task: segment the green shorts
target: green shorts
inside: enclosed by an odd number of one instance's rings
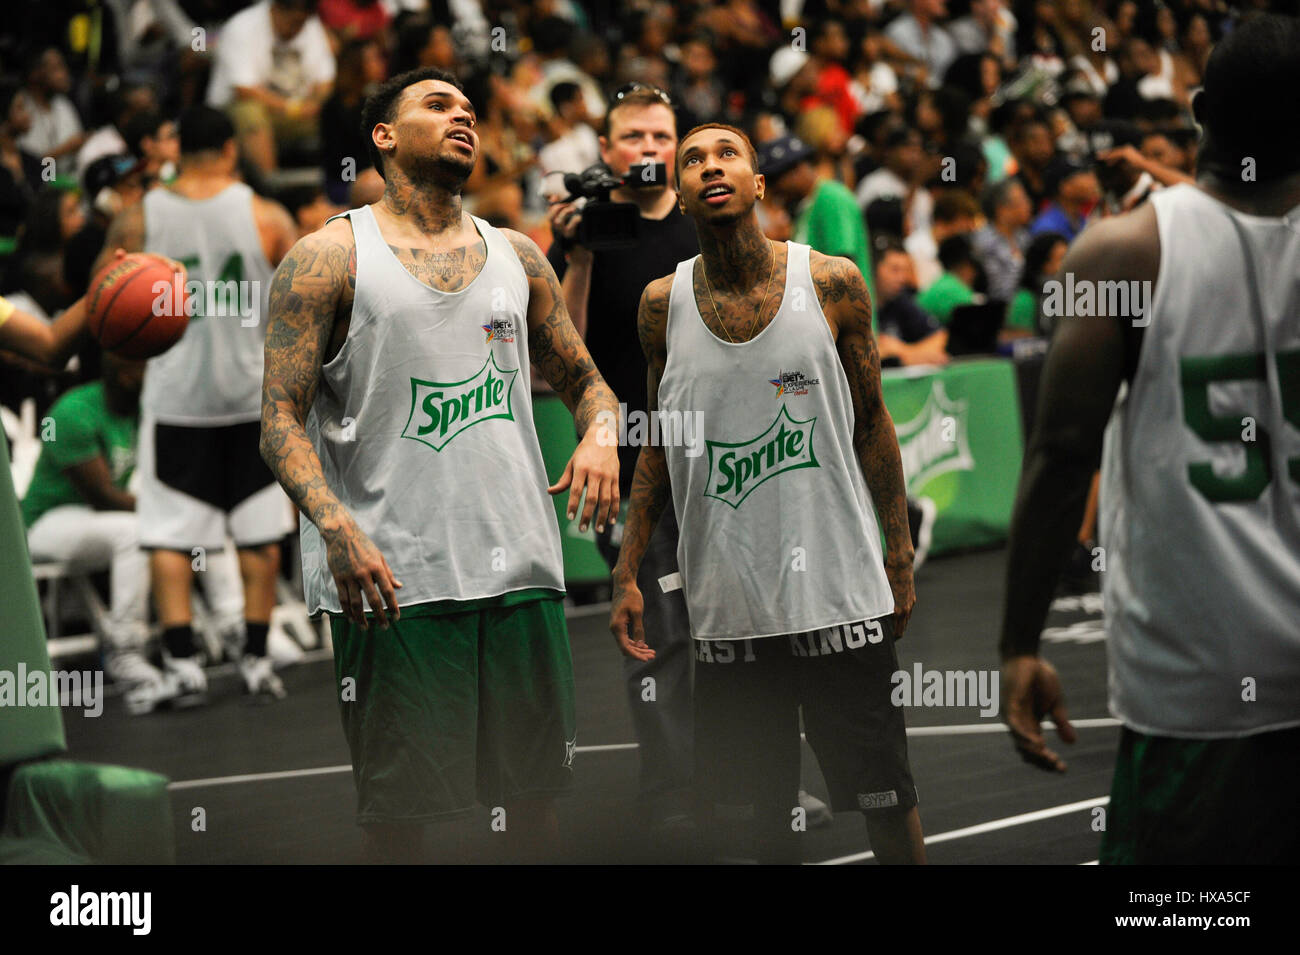
[[[1151,736],[1123,728],[1100,855],[1101,864],[1293,864],[1300,851],[1300,727],[1236,738],[1201,740]]]
[[[573,671],[562,600],[555,591],[534,589],[476,601],[442,601],[402,608],[400,621],[385,631],[374,624],[367,632],[339,615],[330,618],[343,727],[351,751],[360,824],[424,822],[471,810],[476,801],[493,808],[516,799],[566,793],[570,787],[576,742]]]

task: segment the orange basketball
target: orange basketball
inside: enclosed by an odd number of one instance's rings
[[[93,280],[87,302],[88,328],[104,349],[126,358],[137,359],[151,358],[167,350],[183,335],[188,321],[185,309],[185,291],[186,275],[159,257],[137,253],[110,262]]]

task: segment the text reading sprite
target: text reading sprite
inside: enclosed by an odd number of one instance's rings
[[[771,424],[759,437],[738,444],[707,440],[710,472],[706,497],[713,497],[737,508],[755,488],[776,475],[795,469],[820,466],[814,455],[812,439],[816,418],[800,421],[793,419],[784,405]]]
[[[468,379],[451,383],[433,382],[411,378],[412,394],[410,412],[402,436],[422,443],[440,452],[454,437],[467,429],[484,421],[496,418],[513,420],[512,403],[512,389],[519,369],[503,370],[496,364],[494,356],[490,356],[480,370]]]

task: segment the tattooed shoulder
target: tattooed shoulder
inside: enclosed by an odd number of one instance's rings
[[[857,331],[863,328],[870,329],[872,308],[869,292],[864,277],[854,262],[844,257],[824,255],[815,251],[811,255],[810,265],[813,279],[824,310],[833,328],[839,331]]]
[[[648,358],[663,351],[666,345],[666,327],[669,304],[669,297],[675,275],[668,275],[654,280],[647,285],[641,297],[638,313],[638,335],[643,351]]]
[[[337,311],[345,296],[350,306],[351,292],[355,285],[355,246],[348,223],[331,223],[316,232],[302,238],[290,249],[276,270],[271,284],[269,301],[272,320],[299,327],[331,327]]]
[[[531,238],[517,231],[509,229],[500,229],[501,233],[510,243],[514,249],[527,276],[531,278],[543,278],[547,277],[548,272],[553,275],[553,270],[538,246]]]

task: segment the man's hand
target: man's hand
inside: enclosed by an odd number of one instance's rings
[[[894,615],[894,641],[902,639],[916,601],[913,579],[912,561],[902,562],[888,559],[885,564],[886,574],[889,581],[895,604]]]
[[[615,572],[611,611],[610,628],[622,653],[631,658],[647,662],[655,657],[655,651],[646,644],[643,626],[644,599],[633,577]]]
[[[569,490],[567,512],[568,520],[573,521],[581,506],[580,530],[586,532],[594,514],[598,533],[617,519],[620,506],[618,447],[617,436],[612,433],[604,420],[598,420],[589,429],[570,459],[560,480],[547,490],[553,496]],[[587,498],[583,504],[584,489]]]
[[[582,208],[574,201],[566,202],[560,201],[552,204],[548,210],[548,218],[554,237],[565,243],[566,257],[570,264],[590,266],[593,261],[592,251],[577,243],[578,228],[582,218]],[[572,304],[569,311],[573,311]]]
[[[1068,719],[1059,675],[1051,664],[1037,656],[1024,655],[1004,659],[1002,666],[1003,719],[1009,727],[1015,747],[1025,761],[1045,770],[1064,772],[1067,766],[1066,762],[1047,746],[1041,728],[1042,717],[1050,714],[1062,742],[1073,744],[1077,734]]]
[[[377,615],[383,629],[388,629],[389,623],[401,619],[395,591],[403,586],[396,579],[381,553],[369,538],[351,519],[337,529],[321,533],[326,542],[328,564],[338,590],[340,605],[346,618],[364,629],[369,629],[362,597]]]
[[[578,225],[581,220],[581,210],[574,201],[555,201],[548,207],[548,219],[554,236],[571,240],[575,238]]]

